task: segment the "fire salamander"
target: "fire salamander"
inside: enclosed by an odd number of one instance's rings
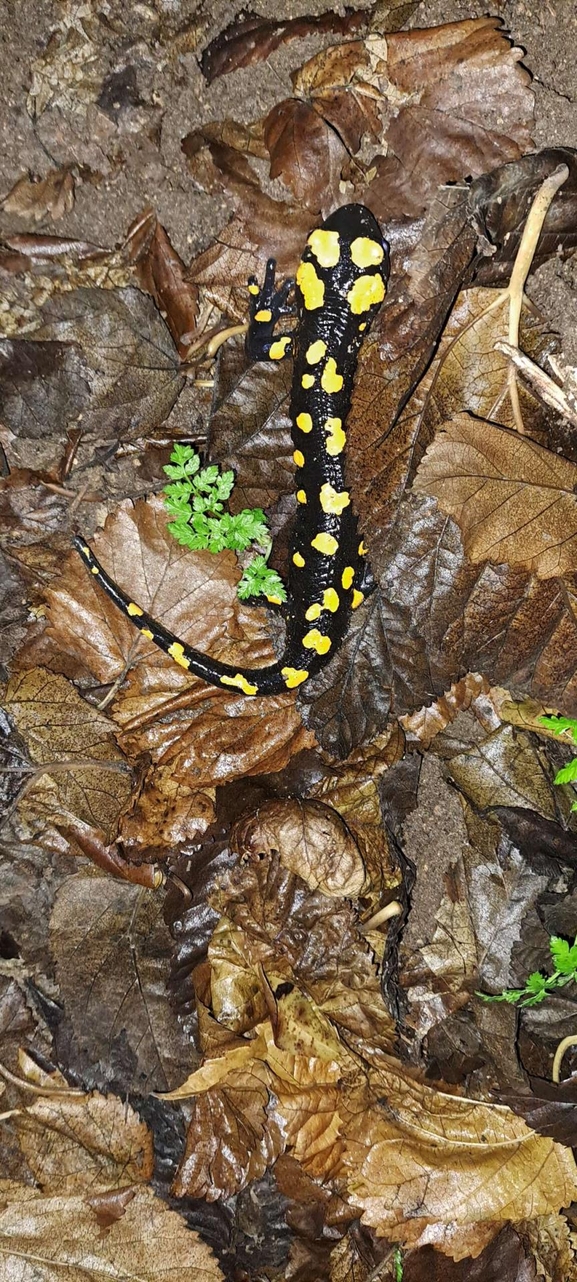
[[[251,297],[247,352],[254,359],[280,360],[290,355],[294,358],[291,411],[298,514],[291,549],[286,613],[287,637],[281,660],[265,668],[242,668],[220,662],[188,646],[151,617],[108,577],[82,538],[74,539],[76,550],[109,597],[143,634],[184,668],[209,683],[253,696],[273,695],[299,686],[328,662],[343,639],[352,610],[360,605],[369,587],[364,544],[359,538],[344,475],[345,430],[359,348],[385,295],[389,271],[388,247],[371,212],[361,205],[351,204],[334,211],[321,227],[310,234],[294,282],[298,323],[292,334],[274,334],[277,321],[291,312],[287,300],[294,283],[290,280],[275,290],[275,260],[268,262],[262,289],[253,278],[248,284]]]

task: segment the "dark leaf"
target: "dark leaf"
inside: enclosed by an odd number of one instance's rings
[[[577,1147],[577,1074],[559,1083],[536,1078],[530,1078],[530,1088],[525,1093],[517,1092],[503,1092],[498,1095],[498,1100],[523,1117],[531,1128],[554,1139],[558,1142],[573,1148]]]

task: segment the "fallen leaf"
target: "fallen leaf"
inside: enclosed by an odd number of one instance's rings
[[[449,1259],[432,1246],[426,1246],[416,1250],[409,1250],[403,1257],[403,1282],[536,1282],[537,1278],[529,1263],[521,1239],[513,1227],[505,1226],[475,1259],[466,1258],[456,1262]]]
[[[213,39],[204,51],[200,63],[202,72],[209,83],[220,76],[267,59],[274,50],[290,40],[307,37],[313,34],[328,33],[347,36],[366,25],[371,15],[364,12],[347,10],[344,16],[331,12],[320,15],[299,17],[286,20],[264,19],[251,14],[239,22],[237,18]],[[409,0],[397,0],[394,4],[386,6],[392,11],[399,25],[403,25],[417,5]]]
[[[151,208],[147,206],[142,214],[133,222],[127,233],[125,245],[131,262],[136,263],[138,282],[152,296],[168,326],[181,356],[185,357],[195,332],[199,309],[198,298],[198,288],[188,280],[184,264],[172,245],[166,232]]]
[[[254,1180],[259,1178],[284,1150],[286,1141],[276,1113],[269,1115],[268,1108],[272,1077],[263,1063],[255,1062],[246,1069],[229,1073],[222,1085],[199,1095],[194,1100],[192,1118],[187,1131],[186,1149],[175,1180],[173,1191],[177,1197],[188,1196],[205,1198],[209,1202],[235,1194]]]
[[[450,763],[450,773],[460,788],[480,811],[499,806],[513,806],[533,809],[546,818],[556,820],[557,814],[550,776],[547,772],[545,760],[523,732],[516,732],[512,727],[504,726],[467,752],[453,757]]]
[[[50,169],[44,180],[24,175],[18,180],[0,203],[6,212],[37,223],[49,216],[55,222],[71,211],[74,205],[75,195],[75,185],[73,176],[69,168]]]
[[[568,1150],[536,1134],[506,1108],[439,1092],[414,1081],[391,1062],[380,1067],[373,1080],[373,1088],[380,1096],[378,1104],[370,1106],[362,1116],[353,1113],[346,1139],[343,1168],[352,1202],[363,1212],[363,1221],[391,1241],[412,1244],[429,1224],[451,1224],[456,1227],[516,1220],[555,1212],[573,1198],[577,1177],[574,1162]],[[445,1254],[454,1254],[449,1242]]]
[[[297,874],[311,890],[319,889],[324,895],[333,896],[357,897],[361,892],[365,879],[365,871],[359,850],[354,839],[336,810],[318,801],[300,801],[296,800],[270,801],[262,805],[255,814],[238,822],[231,834],[231,847],[242,857],[256,859],[278,852],[281,864],[290,871]]]
[[[122,816],[120,824],[120,836],[123,843],[131,852],[175,847],[187,842],[198,841],[215,817],[214,802],[216,789],[208,787],[202,791],[195,790],[176,780],[170,767],[158,767],[148,773],[143,782],[142,790],[134,802],[129,813]]]
[[[443,425],[419,466],[414,485],[416,491],[434,496],[445,513],[455,517],[463,535],[465,552],[474,563],[487,560],[519,566],[545,578],[571,573],[575,570],[577,542],[577,465],[543,448],[528,438],[465,414],[460,414]]]
[[[0,1249],[10,1275],[24,1277],[23,1268],[43,1282],[60,1282],[64,1272],[68,1282],[84,1282],[88,1258],[92,1282],[110,1282],[110,1277],[138,1277],[140,1282],[177,1282],[219,1282],[224,1277],[210,1249],[187,1224],[148,1188],[140,1186],[133,1193],[120,1218],[103,1231],[99,1221],[98,1200],[93,1207],[85,1195],[44,1197],[24,1185],[6,1182],[9,1187],[0,1190]]]
[[[125,1087],[133,1091],[168,1088],[182,1077],[190,1058],[190,1049],[166,998],[172,941],[163,922],[161,897],[157,893],[106,878],[79,874],[68,879],[58,893],[51,917],[51,944],[61,995],[80,1051],[88,1054],[90,1062],[108,1064],[123,1051],[130,1075]]]
[[[488,692],[490,688],[486,678],[477,673],[470,673],[458,682],[454,683],[449,690],[433,703],[399,719],[410,743],[418,743],[425,749],[429,748],[433,740],[445,727],[453,722],[460,711],[467,710],[479,694]]]
[[[106,1097],[96,1092],[79,1097],[67,1096],[64,1090],[61,1098],[54,1096],[41,1098],[27,1108],[21,1109],[15,1119],[21,1149],[43,1192],[61,1197],[81,1193],[88,1195],[148,1181],[153,1169],[152,1137],[146,1125],[126,1102],[112,1095]]]
[[[510,1092],[504,1091],[498,1096],[499,1102],[505,1104],[524,1119],[533,1130],[571,1148],[575,1147],[577,1132],[577,1078],[572,1076],[558,1083],[531,1077],[526,1092]]]
[[[100,829],[111,838],[114,834],[119,814],[129,798],[131,790],[130,770],[113,737],[113,723],[83,699],[65,678],[42,669],[34,669],[11,678],[6,689],[5,704],[27,746],[30,759],[38,768],[30,781],[23,776],[26,787],[19,805],[21,813],[35,826],[41,820],[65,825],[72,818]]]
[[[483,174],[506,161],[515,160],[532,146],[533,96],[528,72],[519,64],[523,53],[505,38],[499,18],[480,17],[422,30],[399,32],[389,37],[384,50],[375,39],[373,58],[386,58],[380,75],[386,75],[391,86],[386,90],[392,104],[400,107],[387,132],[387,157],[380,162],[378,175],[373,185],[390,216],[414,216],[422,213],[439,185]]]
[[[338,199],[343,170],[349,156],[336,131],[330,128],[318,113],[311,107],[294,99],[286,99],[271,109],[264,123],[264,138],[270,157],[270,175],[272,179],[281,178],[297,204],[303,204],[313,213],[321,212],[326,216]]]
[[[72,344],[79,348],[89,373],[90,397],[83,410],[82,431],[97,433],[100,443],[103,436],[124,439],[139,436],[163,424],[175,403],[184,384],[184,377],[168,330],[151,300],[137,290],[120,290],[116,292],[94,288],[79,288],[70,293],[54,296],[44,307],[42,324],[35,330],[34,341]],[[110,333],[114,332],[114,346],[110,344]]]

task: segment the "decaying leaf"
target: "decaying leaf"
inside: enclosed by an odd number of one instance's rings
[[[246,1069],[230,1072],[221,1086],[198,1095],[194,1102],[192,1119],[188,1129],[186,1148],[179,1170],[175,1190],[177,1196],[203,1197],[210,1201],[235,1194],[253,1180],[259,1178],[285,1148],[285,1137],[278,1117],[268,1111],[271,1077],[264,1063],[255,1062]]]
[[[20,1111],[15,1120],[21,1148],[36,1179],[45,1194],[53,1194],[63,1198],[82,1191],[89,1195],[149,1181],[153,1167],[152,1137],[146,1126],[125,1102],[112,1095],[106,1097],[96,1092],[81,1097],[69,1095],[63,1089],[62,1098],[54,1096],[42,1098]]]
[[[338,135],[313,108],[294,99],[288,99],[273,108],[264,122],[264,138],[270,157],[270,178],[282,178],[289,189],[296,203],[305,205],[312,213],[328,213],[340,184],[347,155],[346,150]]]
[[[153,210],[148,206],[129,228],[126,239],[126,247],[130,260],[136,264],[139,284],[150,293],[166,320],[180,354],[185,356],[194,335],[198,313],[198,288],[188,280],[183,262],[173,247],[165,230],[161,225]]]
[[[231,835],[231,845],[242,856],[257,858],[278,852],[281,864],[304,880],[311,890],[319,889],[325,895],[355,897],[361,893],[365,879],[365,871],[358,847],[337,811],[318,801],[268,801],[253,816],[237,824]]]
[[[435,496],[443,512],[455,517],[463,534],[465,551],[473,563],[488,560],[519,566],[545,578],[573,573],[576,563],[577,537],[577,465],[543,448],[529,439],[472,416],[462,414],[445,423],[421,462],[414,484],[415,491]]]
[[[362,1117],[352,1115],[343,1161],[352,1202],[363,1212],[363,1221],[391,1240],[416,1245],[429,1224],[448,1222],[457,1227],[482,1223],[495,1229],[499,1222],[522,1219],[530,1207],[530,1216],[546,1214],[565,1205],[567,1197],[573,1198],[577,1178],[573,1159],[563,1147],[536,1135],[508,1109],[442,1093],[411,1080],[393,1064],[380,1066],[373,1080],[373,1088],[380,1096],[378,1105],[370,1106]],[[440,1243],[446,1254],[454,1252]]]
[[[73,175],[68,168],[50,170],[43,180],[25,175],[18,179],[1,203],[5,212],[17,215],[25,219],[38,223],[48,216],[55,222],[71,211],[74,205],[75,187]]]
[[[121,810],[130,796],[131,780],[128,766],[113,737],[113,723],[83,699],[65,678],[42,669],[34,669],[11,678],[6,690],[6,706],[28,748],[30,759],[37,767],[20,802],[21,813],[32,823],[51,818],[56,825],[78,819],[112,836]]]
[[[108,1062],[116,1055],[129,1077],[126,1086],[132,1090],[166,1089],[186,1072],[190,1049],[166,998],[170,948],[170,939],[163,921],[160,895],[107,878],[78,875],[69,878],[58,893],[51,919],[51,945],[61,992],[79,1049],[89,1055],[91,1063]]]
[[[123,1205],[118,1202],[118,1218],[100,1220],[100,1204],[97,1197],[92,1202],[84,1195],[43,1197],[28,1186],[8,1183],[8,1188],[0,1188],[0,1248],[9,1277],[37,1276],[44,1282],[60,1282],[64,1272],[68,1282],[84,1282],[89,1259],[92,1282],[109,1282],[111,1277],[137,1277],[142,1282],[158,1282],[160,1266],[163,1282],[221,1282],[223,1275],[210,1249],[186,1223],[146,1186],[127,1190]]]

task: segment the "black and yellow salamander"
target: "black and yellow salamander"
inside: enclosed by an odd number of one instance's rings
[[[351,612],[363,602],[367,581],[364,543],[360,539],[344,477],[345,431],[359,348],[385,295],[389,271],[389,249],[372,214],[366,207],[353,203],[337,210],[309,236],[294,282],[298,323],[291,334],[275,334],[276,323],[291,310],[287,303],[292,281],[275,290],[275,262],[269,259],[262,289],[253,278],[248,284],[251,297],[247,352],[254,359],[279,360],[290,354],[295,360],[290,409],[296,473],[297,518],[291,548],[286,612],[287,633],[284,654],[276,664],[262,668],[241,668],[216,661],[185,644],[152,618],[109,578],[82,538],[74,538],[75,547],[106,593],[141,632],[187,670],[215,686],[236,689],[246,695],[271,695],[298,687],[330,660],[345,635]]]

